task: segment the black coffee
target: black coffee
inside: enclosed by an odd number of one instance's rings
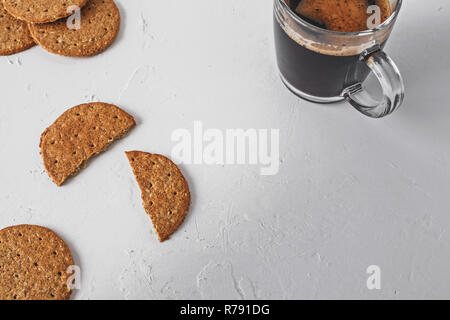
[[[355,83],[362,83],[367,77],[370,71],[365,62],[361,60],[359,54],[350,55],[339,52],[334,52],[323,49],[311,50],[304,45],[293,40],[280,25],[274,15],[274,25],[275,43],[277,55],[277,60],[279,69],[286,82],[291,86],[308,95],[323,98],[339,97],[342,93],[343,89]],[[290,6],[296,7],[301,0],[290,0]],[[345,43],[341,46],[345,49]]]

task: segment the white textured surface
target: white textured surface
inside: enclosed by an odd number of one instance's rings
[[[52,228],[68,242],[82,271],[82,288],[73,297],[77,299],[115,298],[450,298],[448,267],[450,263],[450,154],[449,61],[450,7],[447,0],[407,0],[387,50],[398,64],[406,80],[407,97],[403,108],[387,119],[375,121],[365,118],[346,105],[321,106],[298,100],[284,88],[277,76],[273,49],[271,0],[177,0],[155,1],[119,0],[122,17],[122,28],[118,39],[108,51],[94,58],[76,60],[51,55],[37,47],[21,54],[0,59],[0,150],[2,157],[0,169],[0,223],[2,227],[19,223],[39,224]],[[201,120],[207,128],[281,128],[281,164],[279,175],[263,177],[256,166],[227,166],[185,165],[181,167],[188,179],[193,195],[192,208],[186,221],[170,241],[160,244],[141,205],[140,194],[123,151],[133,149],[169,154],[173,145],[169,137],[175,128],[192,128],[194,120]],[[138,126],[129,136],[90,163],[77,177],[60,189],[53,185],[44,171],[38,149],[40,134],[68,107],[94,100],[116,103],[137,117]],[[380,265],[382,272],[382,290],[369,291],[366,287],[366,267],[372,264]]]

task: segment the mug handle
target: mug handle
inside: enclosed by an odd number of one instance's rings
[[[357,83],[348,87],[343,91],[343,95],[348,102],[359,111],[367,116],[374,118],[380,118],[390,114],[398,108],[403,103],[405,92],[404,83],[398,68],[392,59],[379,47],[376,47],[365,51],[361,54],[361,58],[376,76],[381,85],[383,93],[383,97],[381,101],[377,101],[372,98],[368,92],[363,89],[362,83]]]

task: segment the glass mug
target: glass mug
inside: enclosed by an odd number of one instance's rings
[[[282,81],[295,95],[310,101],[320,103],[331,103],[346,100],[358,110],[369,117],[380,118],[392,113],[402,104],[404,97],[404,84],[400,73],[395,64],[383,50],[393,28],[402,5],[402,0],[389,1],[393,10],[390,17],[376,28],[360,32],[337,32],[324,29],[311,24],[297,15],[283,0],[274,0],[274,30],[277,61]],[[372,70],[377,78],[383,91],[383,98],[378,102],[363,88],[362,84]]]

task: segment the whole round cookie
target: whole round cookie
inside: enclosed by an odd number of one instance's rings
[[[32,37],[25,22],[18,20],[13,17],[6,11],[0,2],[0,56],[14,54],[25,50],[35,45]]]
[[[66,273],[68,267],[74,265],[73,259],[68,247],[60,237],[52,231],[44,227],[32,225],[17,225],[0,230],[0,300],[64,300],[70,298],[71,291],[67,283],[68,278],[70,275]]]
[[[53,22],[66,17],[72,14],[70,9],[73,5],[81,8],[86,4],[87,0],[2,0],[7,11],[16,18],[31,23],[42,23]]]
[[[117,35],[120,25],[120,14],[118,9],[113,0],[89,0],[81,11],[81,22],[78,29],[73,28],[72,24],[68,28],[66,19],[61,20],[53,23],[39,24],[29,24],[29,28],[34,39],[39,45],[48,51],[59,55],[77,57],[85,57],[97,54],[105,50],[113,41]]]

